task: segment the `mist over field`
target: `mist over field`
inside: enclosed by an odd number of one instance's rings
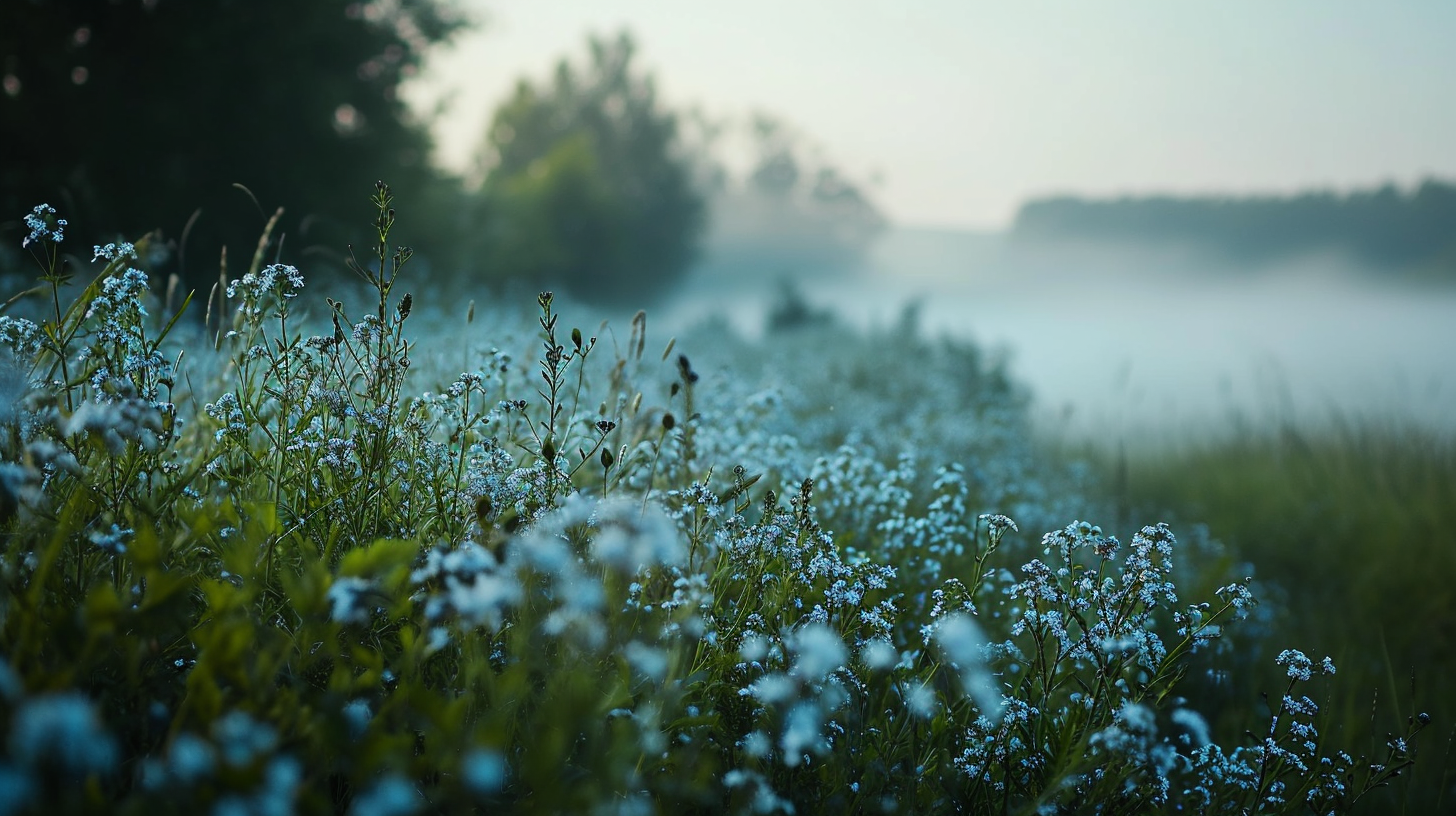
[[[1281,419],[1328,420],[1341,416],[1392,419],[1450,431],[1456,426],[1456,290],[1446,283],[1401,278],[1333,249],[1255,265],[1211,257],[1192,248],[1157,244],[1062,243],[1007,234],[893,227],[854,262],[786,259],[753,267],[718,260],[711,252],[666,309],[674,323],[723,311],[740,331],[759,333],[786,280],[794,283],[807,303],[857,327],[893,325],[911,307],[923,332],[974,340],[1009,357],[1013,374],[1034,393],[1038,421],[1044,429],[1088,438],[1231,430],[1239,421],[1259,424]]]

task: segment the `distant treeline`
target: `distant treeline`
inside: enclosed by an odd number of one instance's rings
[[[1456,184],[1431,179],[1406,193],[1393,185],[1345,194],[1311,192],[1288,196],[1216,197],[1147,196],[1100,200],[1060,197],[1029,201],[1019,211],[1012,230],[1018,237],[1150,243],[1179,243],[1207,250],[1237,262],[1268,262],[1310,252],[1344,250],[1361,262],[1378,268],[1418,270],[1456,274]]]

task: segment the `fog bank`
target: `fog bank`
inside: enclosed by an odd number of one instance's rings
[[[1337,256],[1309,256],[1257,269],[1218,264],[1169,246],[1156,250],[1031,245],[994,234],[893,228],[859,262],[799,273],[783,265],[726,270],[709,259],[665,311],[668,324],[679,326],[717,313],[741,331],[758,334],[778,294],[777,279],[791,275],[810,305],[831,310],[838,318],[859,326],[889,325],[915,303],[923,333],[968,338],[1010,355],[1012,374],[1033,390],[1041,427],[1077,436],[1135,438],[1197,429],[1227,430],[1232,422],[1378,415],[1453,430],[1456,420],[1456,289],[1395,285]]]

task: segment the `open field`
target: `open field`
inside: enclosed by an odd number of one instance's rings
[[[549,812],[964,812],[969,813],[1340,812],[1382,806],[1371,796],[1433,752],[1425,711],[1381,703],[1374,714],[1380,740],[1342,727],[1373,659],[1323,630],[1284,627],[1300,596],[1277,583],[1281,574],[1349,576],[1333,552],[1314,571],[1295,562],[1300,526],[1268,568],[1242,570],[1235,547],[1193,523],[1200,506],[1163,520],[1128,480],[1101,480],[1097,465],[1048,454],[1033,438],[1026,394],[1000,360],[963,341],[923,339],[910,322],[868,333],[813,321],[745,341],[718,323],[668,341],[651,333],[647,316],[583,331],[549,292],[537,296],[534,311],[439,302],[403,288],[410,251],[397,246],[390,192],[381,183],[365,294],[326,300],[295,266],[258,257],[204,298],[159,297],[143,269],[146,248],[110,243],[69,284],[62,272],[63,216],[37,208],[26,243],[44,273],[29,318],[0,316],[6,387],[16,396],[4,421],[4,549],[0,564],[0,780],[6,812],[288,813]],[[1413,483],[1439,500],[1449,453]],[[1341,610],[1358,615],[1370,601],[1330,588]],[[1438,541],[1420,540],[1411,552],[1440,559]]]

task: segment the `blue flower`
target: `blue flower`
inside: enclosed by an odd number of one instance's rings
[[[9,743],[11,755],[27,765],[51,764],[68,774],[79,777],[110,772],[116,764],[118,752],[116,742],[106,730],[90,700],[79,693],[67,692],[30,698],[20,707],[13,720]]]
[[[54,229],[49,223],[56,210],[47,204],[43,203],[33,208],[31,213],[25,216],[24,222],[30,231],[26,238],[22,240],[22,249],[27,247],[34,241],[50,241],[58,243],[64,240],[63,230],[67,223],[66,219],[54,219]]]

